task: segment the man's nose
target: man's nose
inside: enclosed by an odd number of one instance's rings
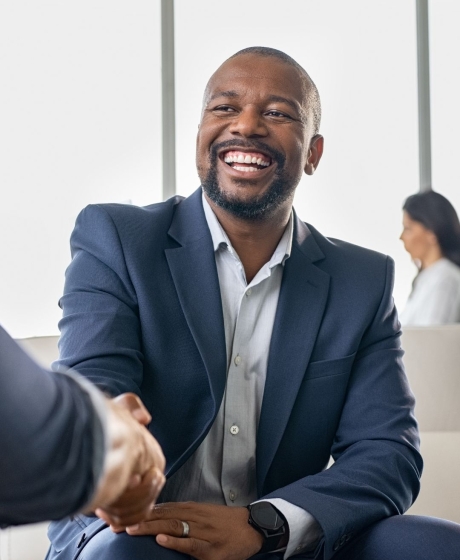
[[[240,135],[244,137],[265,136],[269,133],[263,118],[258,109],[250,107],[252,108],[244,108],[232,122],[230,128],[230,132],[236,135]]]

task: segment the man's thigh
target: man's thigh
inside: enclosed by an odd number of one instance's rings
[[[115,534],[108,527],[93,536],[84,547],[76,560],[190,560],[190,557],[177,552],[166,549],[158,545],[153,536],[130,536],[125,533]]]
[[[460,556],[460,525],[437,518],[404,515],[391,517],[374,524],[350,542],[333,556],[334,560],[458,560]]]

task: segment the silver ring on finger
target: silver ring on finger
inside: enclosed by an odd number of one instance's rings
[[[189,536],[190,527],[188,523],[185,521],[181,521],[183,528],[181,538],[185,538]]]

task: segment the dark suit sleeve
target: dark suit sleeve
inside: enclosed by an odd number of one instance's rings
[[[419,446],[418,430],[413,413],[414,400],[408,385],[403,366],[399,338],[399,324],[392,296],[394,269],[393,262],[388,258],[386,281],[379,308],[363,337],[353,366],[345,402],[331,452],[336,463],[327,470],[300,480],[266,496],[282,498],[306,510],[314,516],[323,529],[324,539],[319,558],[329,559],[333,553],[363,528],[385,517],[404,513],[418,494],[422,463],[418,450]]]
[[[63,318],[59,324],[61,335],[59,344],[61,358],[56,364],[75,369],[107,393],[114,396],[126,392],[133,392],[139,396],[143,373],[140,328],[137,298],[127,269],[124,253],[117,230],[111,218],[104,208],[94,205],[83,210],[78,217],[71,238],[72,261],[67,270],[64,293],[59,303],[63,310]]]
[[[0,525],[9,525],[35,522],[63,517],[80,509],[89,501],[101,472],[103,459],[103,449],[94,449],[104,442],[103,426],[88,394],[70,375],[49,372],[42,369],[14,342],[0,326]]]

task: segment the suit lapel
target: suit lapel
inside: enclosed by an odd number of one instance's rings
[[[257,438],[257,472],[258,490],[260,494],[265,479],[289,419],[299,388],[304,376],[316,339],[325,308],[329,286],[329,275],[315,266],[312,262],[325,258],[306,225],[296,217],[294,239],[290,258],[286,261],[270,347],[266,381]]]
[[[214,416],[216,414],[221,403],[226,381],[226,352],[223,316],[219,284],[212,240],[202,206],[201,189],[198,189],[194,194],[180,203],[168,233],[180,246],[166,249],[165,252],[177,293],[188,325],[206,368],[215,404]]]

